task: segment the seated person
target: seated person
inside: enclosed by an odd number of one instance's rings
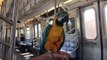
[[[20,43],[17,37],[16,36],[16,41],[15,46],[19,47],[20,45]]]
[[[25,37],[24,34],[21,34],[20,39],[20,41],[24,42],[25,41]]]
[[[25,51],[26,53],[26,49],[25,38],[24,34],[21,34],[20,39],[20,52],[24,53]]]
[[[61,51],[62,51],[66,52],[70,54],[72,59],[76,58],[77,53],[76,55],[76,53],[79,46],[79,40],[78,36],[78,32],[75,28],[75,32],[73,33],[70,32],[74,30],[71,29],[70,31],[66,31],[66,26],[64,26],[65,36],[65,40],[64,44],[61,49]]]

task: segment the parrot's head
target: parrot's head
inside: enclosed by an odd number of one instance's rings
[[[67,12],[63,11],[59,13],[56,15],[58,17],[56,21],[56,24],[59,26],[64,26],[62,25],[66,22],[67,23],[69,19],[68,14]]]

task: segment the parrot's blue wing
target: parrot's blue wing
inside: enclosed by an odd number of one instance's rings
[[[45,53],[46,50],[45,50],[44,46],[46,42],[46,39],[51,28],[53,26],[49,24],[46,28],[42,35],[41,39],[40,48],[40,52],[39,50],[40,55],[44,53]]]

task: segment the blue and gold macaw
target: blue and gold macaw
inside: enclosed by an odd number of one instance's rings
[[[63,25],[66,21],[67,23],[69,19],[68,14],[68,13],[64,11],[59,13],[55,16],[55,17],[53,21],[53,24],[52,25],[48,25],[46,28],[46,29],[43,34],[41,39],[40,50],[40,54],[42,54],[48,52],[52,52],[59,53],[60,50],[64,42],[65,37],[63,29]]]

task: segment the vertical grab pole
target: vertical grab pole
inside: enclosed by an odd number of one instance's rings
[[[100,8],[101,10],[100,5],[100,0],[97,0],[98,6],[98,12],[99,24],[100,32],[101,36],[100,34],[100,39],[101,51],[101,60],[103,60],[103,41],[102,30],[102,26],[101,21],[102,23],[101,19],[101,15],[100,12],[101,14],[100,10],[101,12]]]
[[[54,17],[56,14],[56,12],[57,0],[54,0]]]
[[[13,0],[13,14],[12,19],[14,23],[12,29],[12,39],[10,49],[10,56],[9,54],[10,58],[9,56],[10,59],[8,60],[13,60],[13,56],[15,49],[14,48],[16,40],[15,36],[16,30],[17,17],[17,9],[18,7],[17,2],[18,0]]]
[[[62,3],[59,3],[63,0],[58,0],[58,4],[57,2],[58,6],[58,13],[62,11],[61,10],[62,6],[61,8],[60,5]]]

